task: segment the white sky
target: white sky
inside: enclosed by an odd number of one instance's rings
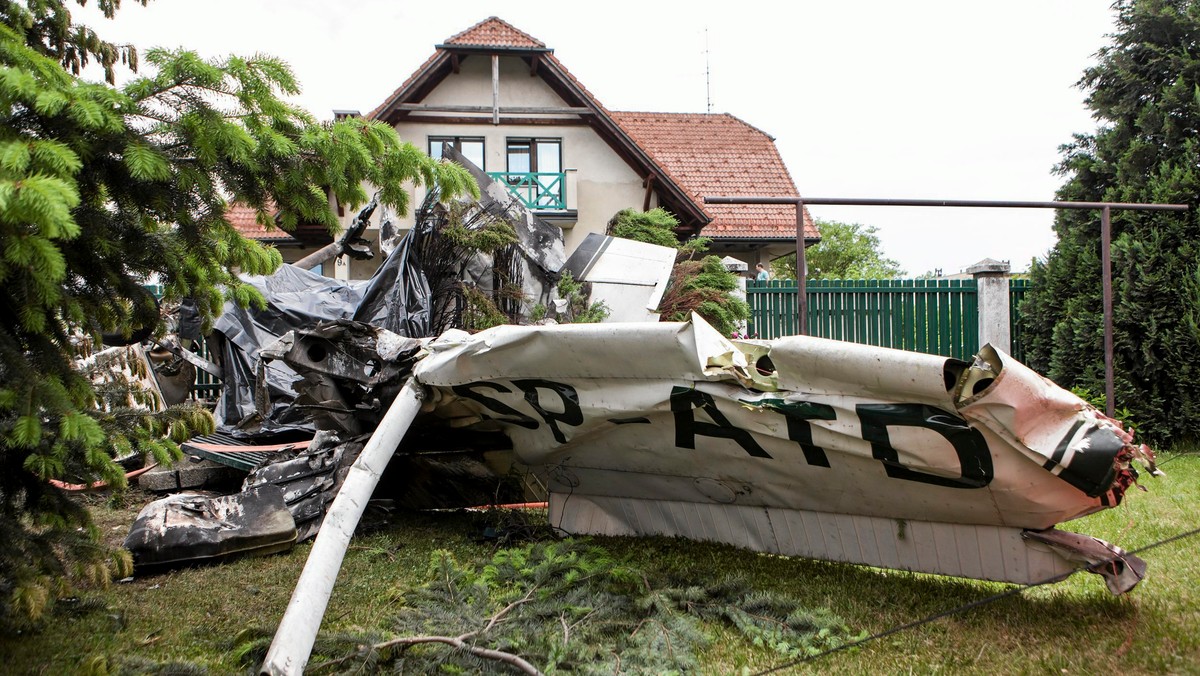
[[[729,112],[773,136],[803,196],[1051,201],[1062,179],[1051,174],[1061,144],[1096,128],[1075,84],[1113,28],[1108,0],[1009,0],[1003,3],[972,0],[793,0],[789,2],[661,2],[613,0],[597,3],[508,3],[461,0],[418,2],[405,0],[153,0],[146,8],[128,0],[113,22],[93,21],[86,10],[75,15],[108,39],[139,46],[187,47],[207,56],[267,53],[289,62],[305,90],[298,102],[324,120],[335,109],[371,111],[433,53],[434,45],[494,14],[547,44],[566,67],[609,109],[699,113],[706,111],[706,47],[713,112]],[[987,257],[1011,261],[1014,271],[1025,270],[1031,258],[1044,256],[1054,242],[1051,210],[810,207],[815,217],[877,225],[884,252],[913,276],[938,268],[951,274]]]

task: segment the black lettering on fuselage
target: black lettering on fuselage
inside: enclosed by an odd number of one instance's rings
[[[558,423],[575,427],[583,423],[584,419],[576,390],[569,385],[540,379],[514,380],[515,385],[523,391],[525,400],[542,418],[550,428],[557,443],[566,443],[566,436],[559,427]],[[542,404],[538,393],[542,390],[552,392],[557,395],[560,406],[563,410],[559,413],[546,409]]]
[[[718,409],[712,396],[694,389],[676,386],[671,389],[670,404],[675,423],[676,446],[680,448],[695,449],[695,437],[699,435],[733,440],[751,456],[766,458],[772,457],[759,445],[750,432],[733,426]],[[697,408],[703,409],[713,423],[697,421],[695,413]]]
[[[889,477],[953,488],[979,488],[987,486],[995,475],[990,450],[982,434],[956,415],[934,407],[920,404],[858,404],[855,410],[861,421],[862,438],[871,443],[873,456],[882,462]],[[955,450],[961,467],[960,477],[944,477],[915,470],[900,464],[898,452],[891,446],[887,426],[906,426],[930,429],[945,438]]]

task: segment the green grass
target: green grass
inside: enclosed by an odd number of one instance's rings
[[[1109,595],[1100,577],[1080,574],[1058,584],[1041,587],[802,665],[784,673],[1200,673],[1200,537],[1146,551],[1149,575],[1132,593],[1118,599]],[[109,660],[122,656],[196,664],[215,674],[246,672],[234,653],[235,640],[244,629],[272,631],[280,619],[310,548],[306,543],[285,554],[170,572],[86,592],[78,603],[60,603],[41,632],[0,637],[0,672],[16,674],[94,673]],[[720,545],[665,538],[597,538],[590,540],[640,568],[695,579],[711,579],[727,573],[740,574],[760,588],[793,595],[808,606],[831,609],[853,629],[879,632],[1010,589],[1007,585],[758,554]],[[403,515],[354,538],[325,617],[324,632],[386,630],[397,593],[423,581],[433,549],[450,549],[459,560],[481,562],[491,557],[495,545],[479,538],[490,517],[481,513],[441,512]],[[1093,535],[1133,550],[1200,525],[1200,455],[1165,456],[1165,478],[1144,480],[1149,492],[1132,491],[1122,506],[1066,524],[1062,528]],[[705,652],[706,673],[725,674],[748,668],[751,673],[784,663],[778,655],[752,645],[730,630],[712,627],[713,640]],[[146,496],[133,493],[125,506],[114,508],[93,497],[95,516],[111,542],[119,543]]]

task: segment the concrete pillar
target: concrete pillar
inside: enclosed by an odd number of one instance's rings
[[[985,259],[966,269],[976,279],[978,306],[978,325],[980,345],[988,344],[1007,353],[1011,353],[1010,312],[1010,266],[1008,262]]]
[[[737,275],[738,281],[738,286],[730,293],[735,297],[743,301],[747,301],[747,294],[746,290],[748,265],[743,261],[726,255],[722,260],[724,267],[729,271]],[[747,330],[747,322],[743,320],[738,323],[738,333],[745,334]]]

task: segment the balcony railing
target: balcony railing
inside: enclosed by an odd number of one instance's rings
[[[565,173],[527,172],[487,172],[490,177],[507,185],[512,193],[528,208],[534,210],[566,210],[565,189]]]

